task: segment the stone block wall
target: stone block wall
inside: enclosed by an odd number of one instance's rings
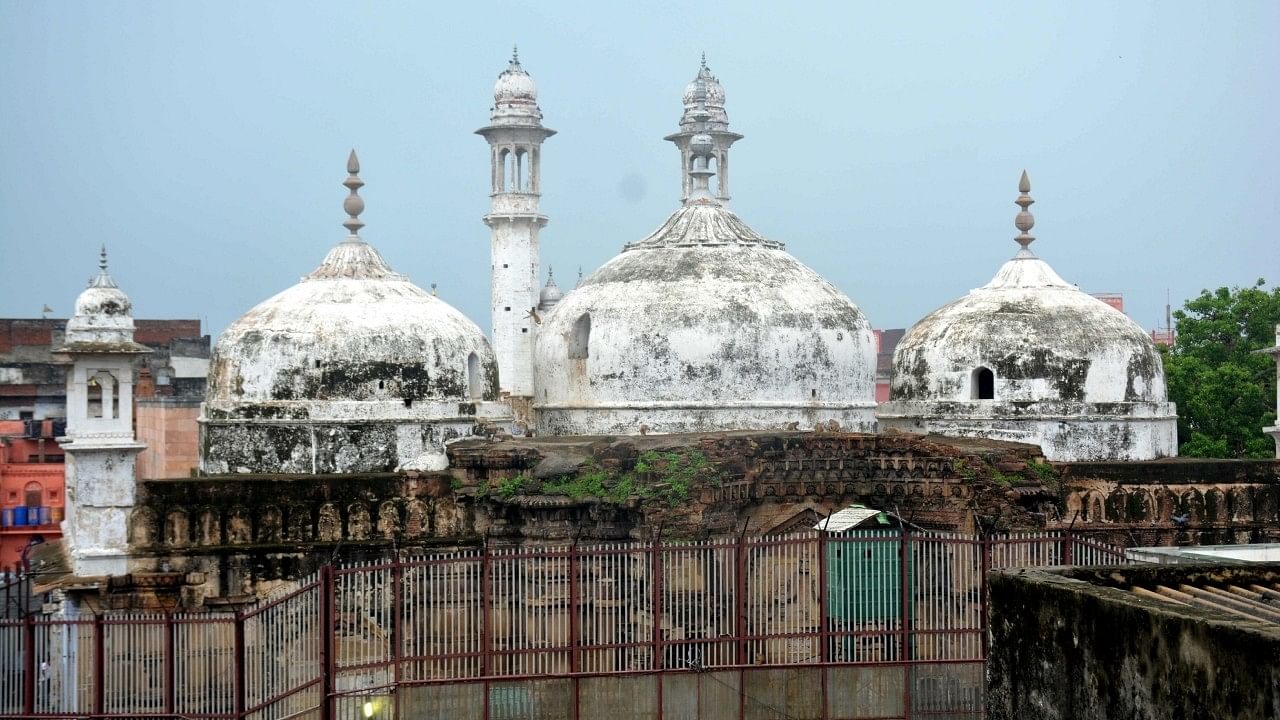
[[[1244,567],[1135,566],[1106,569],[1020,570],[993,573],[989,584],[990,640],[986,702],[988,720],[1167,720],[1174,717],[1186,720],[1262,720],[1280,717],[1280,624],[1235,617],[1197,607],[1141,597],[1127,589],[1134,585],[1270,585],[1280,580],[1280,565]]]
[[[198,466],[199,432],[197,421],[200,409],[200,400],[195,398],[153,397],[137,400],[135,432],[139,441],[148,447],[139,454],[137,461],[137,473],[140,480],[190,477]]]

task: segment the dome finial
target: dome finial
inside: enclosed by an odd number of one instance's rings
[[[1022,248],[1021,253],[1032,254],[1028,247],[1036,238],[1028,232],[1034,227],[1035,221],[1033,216],[1027,209],[1035,202],[1029,195],[1031,188],[1027,171],[1023,170],[1018,187],[1020,194],[1015,202],[1021,209],[1015,219],[1015,227],[1020,230],[1020,234],[1014,238]]]
[[[518,45],[513,44],[513,49],[512,58],[510,62],[512,65],[519,66],[518,51]]]
[[[706,54],[704,50],[701,54],[701,69],[707,69]]]
[[[108,265],[106,244],[101,244],[99,266],[102,273],[107,273]]]
[[[358,218],[365,208],[363,199],[359,196],[358,191],[365,184],[358,176],[360,168],[356,151],[352,149],[347,164],[348,177],[343,183],[351,192],[344,200],[343,207],[349,218],[342,224],[350,231],[350,238],[359,238],[358,231],[366,225]]]

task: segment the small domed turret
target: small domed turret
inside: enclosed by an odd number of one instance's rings
[[[88,286],[77,298],[74,305],[74,314],[67,324],[65,340],[68,346],[85,345],[99,345],[104,352],[107,346],[114,345],[127,352],[133,352],[143,348],[133,341],[135,327],[132,315],[132,304],[130,299],[117,285],[107,271],[107,252],[104,245],[100,252],[99,273],[90,279]]]
[[[513,48],[513,54],[507,68],[499,75],[494,88],[494,106],[492,116],[493,124],[522,124],[534,120],[541,120],[541,113],[537,103],[537,86],[531,75],[520,65],[517,49]]]
[[[550,310],[563,298],[563,294],[554,280],[552,269],[549,266],[547,280],[539,295],[539,302],[538,309],[543,312]]]

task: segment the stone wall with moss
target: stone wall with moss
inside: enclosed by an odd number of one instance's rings
[[[1261,720],[1280,717],[1280,625],[1232,616],[1199,607],[1139,597],[1130,587],[1165,586],[1272,585],[1280,581],[1280,565],[1237,567],[1140,566],[1104,569],[1022,570],[993,573],[989,586],[991,631],[986,700],[987,720],[1168,720],[1173,717],[1188,720]]]

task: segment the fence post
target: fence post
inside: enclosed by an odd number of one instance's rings
[[[819,621],[819,662],[825,666],[829,662],[830,654],[828,596],[827,545],[826,532],[820,531],[816,539],[817,545],[818,573],[818,595],[820,616]],[[829,717],[828,704],[827,667],[819,668],[820,676],[821,704],[821,718],[825,720]]]
[[[105,713],[105,687],[106,683],[105,674],[105,627],[104,616],[100,613],[94,615],[93,625],[94,631],[94,639],[93,674],[94,678],[92,707],[95,714],[101,715]]]
[[[492,669],[492,659],[491,655],[492,641],[492,623],[491,614],[492,592],[492,563],[490,551],[486,538],[482,549],[481,564],[481,646],[482,656],[481,675],[484,679],[482,684],[483,692],[482,716],[484,720],[490,720],[490,688],[489,679]]]
[[[240,611],[235,612],[233,630],[233,656],[234,660],[233,709],[236,718],[244,718],[246,713],[246,670],[247,662],[246,653],[245,630],[246,616]],[[325,631],[332,634],[333,628],[329,627]]]
[[[36,654],[36,638],[34,618],[30,613],[23,616],[24,622],[24,637],[25,651],[23,661],[23,700],[24,714],[31,715],[35,714],[35,694],[37,673]],[[101,682],[99,677],[97,684]]]
[[[176,715],[176,658],[175,654],[176,644],[176,628],[172,613],[165,613],[164,620],[163,677],[164,689],[164,711],[166,715]]]
[[[569,583],[569,635],[568,639],[569,657],[569,670],[572,675],[571,685],[573,694],[572,719],[577,720],[580,712],[580,683],[578,675],[581,669],[580,648],[580,613],[579,558],[577,548],[577,540],[575,539],[569,550],[568,561]]]
[[[1074,539],[1072,531],[1068,528],[1065,532],[1062,538],[1062,550],[1060,554],[1063,566],[1069,566],[1074,565]]]
[[[735,548],[736,575],[735,582],[735,634],[737,638],[736,649],[736,664],[743,666],[747,664],[747,550],[745,534],[739,534]]]
[[[662,643],[662,565],[660,540],[655,539],[651,549],[652,605],[653,633],[652,637],[653,649],[653,669],[662,670],[665,666]]]
[[[987,611],[988,603],[988,575],[991,570],[992,558],[992,540],[986,532],[982,531],[981,537],[980,586],[980,612],[979,623],[981,643],[981,659],[985,662],[989,654],[988,619]]]
[[[392,633],[390,652],[392,664],[393,692],[398,696],[401,680],[402,649],[404,644],[403,627],[403,600],[402,589],[404,568],[401,560],[398,556],[393,562],[391,569],[392,582],[391,593]],[[392,707],[392,718],[399,718],[399,702],[393,702]]]
[[[908,526],[901,527],[899,551],[900,565],[899,589],[901,640],[901,658],[904,670],[904,717],[912,717],[912,685],[913,667],[910,662],[913,655],[911,648],[912,641],[910,593],[911,572],[910,574],[911,549]]]
[[[320,598],[320,630],[321,634],[320,659],[321,720],[330,720],[333,716],[334,671],[336,660],[335,656],[337,624],[335,614],[334,600],[335,584],[332,564],[321,565],[318,577]]]

